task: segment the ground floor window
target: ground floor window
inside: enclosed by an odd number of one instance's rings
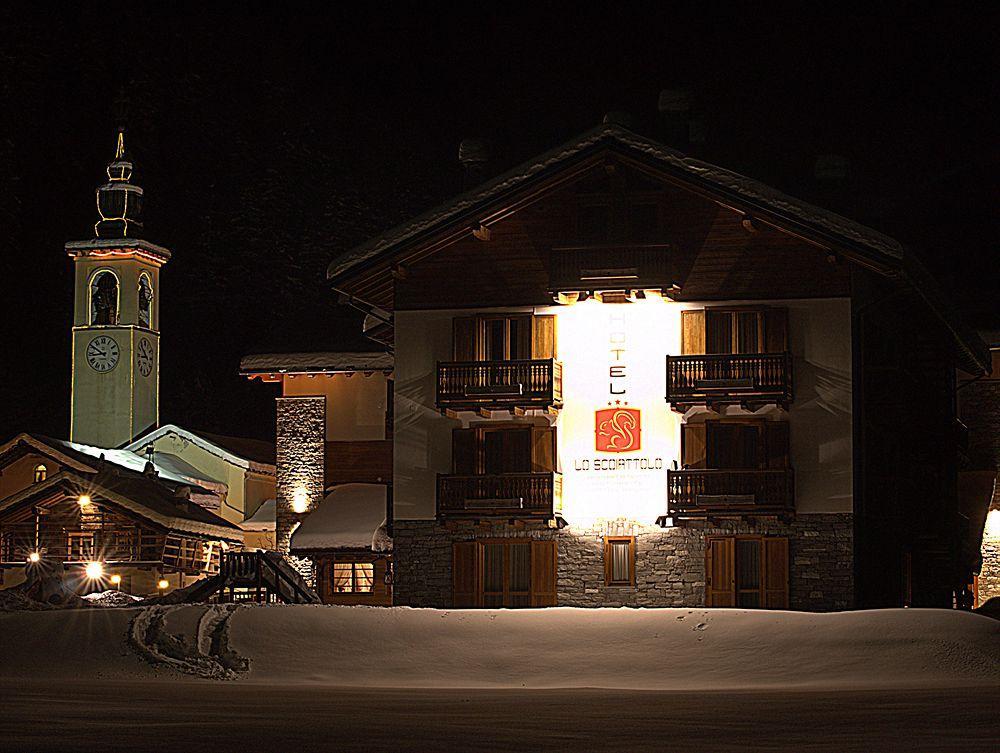
[[[712,536],[706,538],[706,606],[783,609],[788,608],[788,539],[783,537],[741,536]]]
[[[605,573],[605,581],[607,586],[620,587],[633,587],[635,583],[635,537],[606,537],[604,551]]]
[[[372,593],[374,585],[374,563],[368,562],[334,562],[332,570],[332,589],[335,594],[352,593]]]
[[[453,594],[455,607],[512,608],[554,606],[556,602],[556,542],[521,539],[505,539],[454,543],[453,548]]]

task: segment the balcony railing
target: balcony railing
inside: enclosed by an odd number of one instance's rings
[[[666,400],[674,407],[682,410],[692,405],[714,403],[772,402],[785,407],[793,400],[792,359],[790,352],[761,354],[720,354],[668,356],[666,364]]]
[[[162,552],[162,539],[154,535],[143,535],[133,529],[121,529],[71,530],[42,527],[36,530],[34,523],[17,523],[0,526],[0,561],[7,563],[24,563],[33,552],[38,552],[45,562],[84,562],[94,560],[113,562],[144,561],[160,561]]]
[[[687,469],[668,471],[668,516],[677,519],[766,515],[788,515],[794,512],[794,475],[792,469],[752,469],[742,470]]]
[[[537,408],[560,407],[562,400],[562,364],[551,359],[525,360],[465,362],[439,362],[437,369],[437,406],[442,409],[461,409],[474,410],[478,408]]]
[[[551,292],[613,289],[668,288],[673,282],[669,266],[669,246],[661,244],[613,245],[553,248],[550,259],[550,288]]]
[[[543,472],[539,473],[519,473],[492,475],[451,475],[439,474],[437,484],[437,511],[439,517],[476,517],[551,518],[562,513],[562,478],[560,473]]]

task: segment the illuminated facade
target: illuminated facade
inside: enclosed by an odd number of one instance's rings
[[[344,300],[367,311],[365,332],[392,347],[390,494],[394,604],[442,607],[611,606],[715,606],[825,610],[893,604],[944,605],[969,581],[950,551],[958,538],[951,522],[956,499],[953,449],[939,437],[954,420],[954,367],[976,375],[983,369],[982,343],[929,300],[902,247],[891,239],[733,173],[686,158],[616,125],[604,125],[334,260],[327,275]],[[357,446],[333,446],[326,438],[324,467],[359,466]],[[288,400],[290,372],[275,357],[271,374],[244,365],[245,374],[283,381]],[[299,378],[315,395],[320,370],[301,368]],[[299,427],[279,425],[289,441]]]

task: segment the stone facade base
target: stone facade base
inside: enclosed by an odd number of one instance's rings
[[[991,598],[1000,596],[1000,539],[994,538],[985,538],[981,549],[983,559],[981,571],[978,577],[977,590],[977,607],[981,605]]]
[[[558,531],[534,522],[520,526],[501,524],[450,523],[446,526],[434,521],[398,520],[394,521],[394,604],[421,607],[450,607],[452,603],[452,542],[476,539],[509,538],[557,539],[558,545],[557,589],[559,606],[600,607],[626,606],[645,607],[699,607],[705,604],[705,536],[710,535],[761,535],[786,536],[789,540],[789,602],[791,610],[834,611],[853,607],[853,516],[849,514],[801,515],[789,523],[771,520],[724,523],[715,527],[702,522],[688,523],[682,527],[633,529],[636,536],[636,584],[634,588],[607,587],[605,582],[603,538],[608,526],[586,530],[567,528]]]

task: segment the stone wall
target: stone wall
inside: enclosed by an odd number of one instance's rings
[[[982,568],[978,580],[978,602],[977,606],[982,604],[990,598],[1000,597],[1000,539],[994,538],[988,538],[983,541],[982,552],[983,557]]]
[[[535,522],[522,525],[458,523],[442,525],[434,521],[394,521],[395,604],[423,607],[444,607],[452,605],[452,542],[474,539],[521,537],[558,540],[558,605],[567,606],[703,606],[705,595],[705,535],[753,534],[789,537],[789,582],[790,607],[797,610],[826,611],[848,609],[853,605],[853,523],[851,514],[800,515],[792,522],[725,523],[719,528],[700,523],[665,529],[633,526],[621,521],[586,530],[567,528],[559,531]],[[603,535],[636,535],[636,584],[634,588],[606,587],[604,579]]]
[[[325,475],[325,432],[326,410],[324,397],[278,397],[276,403],[277,410],[276,473],[276,513],[275,546],[310,584],[314,584],[313,566],[311,560],[288,555],[291,535],[297,525],[323,501]],[[298,512],[295,508],[296,502],[302,506]]]

